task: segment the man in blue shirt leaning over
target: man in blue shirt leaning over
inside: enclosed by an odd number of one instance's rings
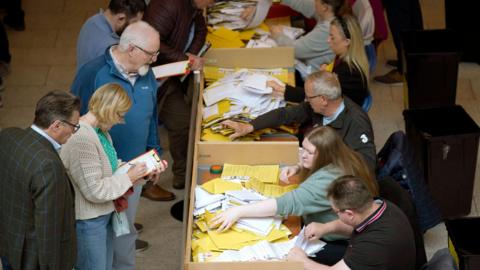
[[[125,124],[114,126],[110,131],[114,146],[120,159],[127,161],[132,159],[152,148],[160,150],[159,140],[157,130],[157,112],[156,99],[158,86],[149,64],[156,60],[160,46],[159,33],[147,23],[140,21],[129,25],[122,34],[118,45],[114,45],[107,49],[105,54],[89,62],[80,68],[71,87],[72,92],[81,98],[82,103],[81,114],[86,113],[88,102],[95,89],[107,83],[118,83],[126,90],[132,101],[132,106],[125,116]],[[113,269],[134,269],[135,257],[135,241],[138,236],[133,224],[141,192],[141,186],[134,186],[134,192],[128,199],[127,215],[130,225],[130,234],[114,238],[114,256]]]
[[[120,36],[124,30],[128,25],[137,21],[141,20],[146,6],[144,0],[110,0],[108,8],[91,17],[85,22],[80,31],[77,42],[76,56],[77,64],[77,72],[81,66],[99,56],[104,54],[106,49],[112,45],[119,44]]]

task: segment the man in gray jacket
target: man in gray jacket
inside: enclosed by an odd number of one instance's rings
[[[361,154],[372,170],[376,168],[376,152],[372,127],[369,117],[360,107],[347,97],[342,96],[340,85],[336,74],[324,71],[319,71],[308,76],[305,82],[305,101],[297,105],[283,108],[279,108],[260,116],[249,123],[241,123],[228,120],[223,122],[224,126],[234,129],[236,132],[229,137],[232,139],[245,135],[255,130],[266,128],[273,128],[285,124],[290,124],[294,123],[303,124],[310,124],[314,127],[327,125],[335,129],[343,139],[348,146]]]

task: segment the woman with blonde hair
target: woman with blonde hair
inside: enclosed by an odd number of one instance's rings
[[[125,200],[123,196],[129,189],[147,174],[147,169],[144,163],[134,165],[124,174],[113,174],[120,164],[110,136],[108,132],[112,126],[122,123],[125,115],[131,106],[131,101],[126,91],[118,84],[110,83],[102,86],[95,91],[89,102],[87,113],[80,118],[80,128],[62,148],[60,155],[71,179],[75,192],[76,229],[77,235],[77,264],[74,269],[103,270],[112,268],[113,250],[111,245],[113,237],[111,220],[113,211],[122,211],[126,209]],[[158,177],[158,173],[164,170],[165,166],[161,165],[155,172],[150,174],[149,177]],[[114,204],[115,199],[124,203]]]
[[[307,135],[302,144],[301,165],[289,166],[282,169],[280,177],[281,181],[288,181],[289,177],[299,173],[304,180],[298,188],[279,197],[265,200],[257,203],[233,207],[221,213],[217,214],[213,221],[212,226],[219,226],[218,230],[223,231],[231,227],[240,217],[262,217],[278,215],[284,216],[293,215],[302,216],[305,226],[312,222],[326,223],[338,219],[337,214],[333,211],[326,194],[326,189],[333,180],[344,175],[355,175],[364,180],[373,196],[378,195],[378,188],[373,173],[360,155],[349,148],[342,140],[335,130],[327,126],[323,126],[313,130]],[[342,258],[347,243],[342,235],[327,235],[322,239],[328,242],[333,249],[329,252],[322,251],[326,256],[320,256],[319,260],[326,264],[333,263]],[[336,241],[341,241],[337,248]],[[330,262],[327,258],[334,259]]]
[[[361,29],[356,18],[350,15],[346,15],[338,17],[332,21],[330,28],[330,33],[328,41],[331,49],[336,55],[336,57],[332,71],[338,75],[342,90],[342,93],[361,106],[369,93],[368,87],[369,73],[369,65],[365,50]]]
[[[329,46],[336,56],[334,62],[332,71],[338,75],[343,95],[348,97],[361,107],[369,93],[368,87],[369,73],[369,64],[366,54],[361,30],[356,18],[350,15],[345,15],[334,18],[330,25],[330,31],[328,39]],[[284,97],[285,101],[298,102],[304,101],[305,96],[304,89],[300,87],[284,86],[269,80],[266,84],[274,89],[274,95]],[[321,70],[325,70],[328,65],[322,65]]]

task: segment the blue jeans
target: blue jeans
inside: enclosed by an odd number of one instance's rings
[[[369,71],[371,75],[375,69],[377,62],[376,52],[375,47],[373,43],[369,43],[371,44],[365,46],[365,49],[367,57],[369,64]]]
[[[112,213],[86,220],[76,220],[77,246],[77,263],[75,267],[76,270],[108,270],[112,269],[113,252],[112,245],[113,232],[111,222],[111,217]]]
[[[13,270],[8,262],[8,260],[4,257],[0,257],[2,265],[3,270]]]

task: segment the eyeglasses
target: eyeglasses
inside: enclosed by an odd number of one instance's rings
[[[305,94],[305,99],[308,101],[321,96],[323,95],[319,94],[321,95],[308,96]]]
[[[159,51],[153,52],[148,51],[137,45],[133,44],[133,46],[137,48],[143,52],[148,55],[152,58],[157,57],[159,55]]]
[[[64,120],[60,120],[61,122],[66,124],[72,127],[73,129],[73,133],[75,133],[80,129],[80,125],[79,124],[75,124],[77,125],[71,123],[68,121]]]

